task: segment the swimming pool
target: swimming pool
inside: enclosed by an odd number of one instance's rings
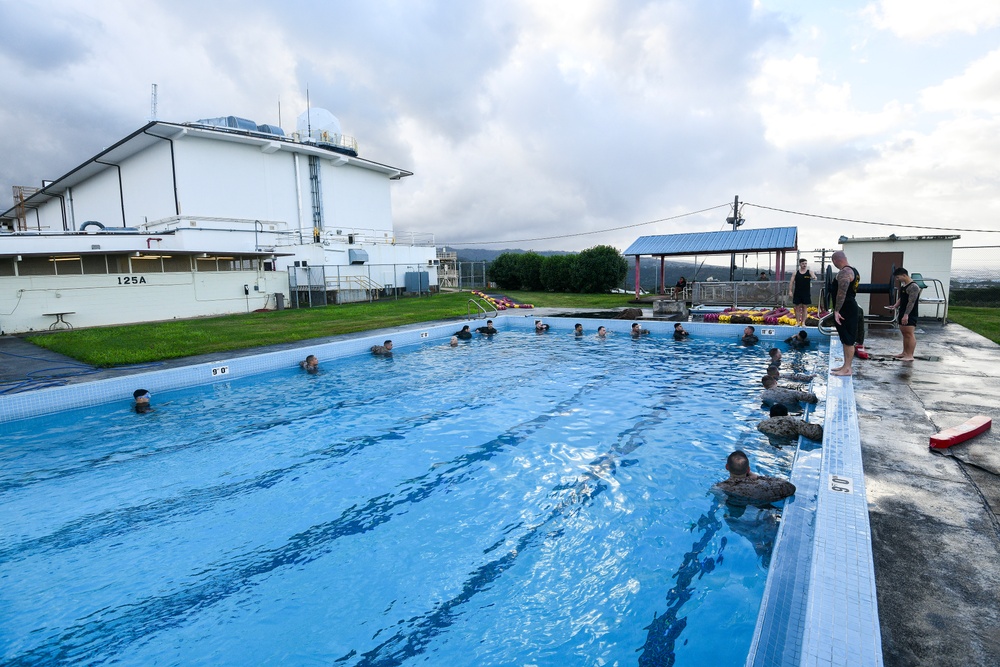
[[[680,343],[661,337],[575,340],[571,334],[508,332],[451,349],[438,342],[402,348],[392,360],[357,357],[324,364],[318,377],[285,371],[154,396],[155,414],[135,416],[123,402],[8,424],[0,469],[0,643],[5,661],[45,664],[61,661],[178,664],[312,663],[365,664],[668,664],[742,664],[747,654],[766,575],[767,542],[774,537],[774,516],[731,512],[706,491],[722,474],[723,457],[736,446],[748,450],[758,471],[787,475],[792,452],[771,447],[753,428],[760,416],[757,380],[767,362],[762,348],[696,340]]]

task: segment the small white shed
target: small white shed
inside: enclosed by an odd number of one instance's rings
[[[851,265],[859,270],[862,283],[887,284],[891,282],[893,269],[903,267],[912,275],[918,273],[927,284],[920,301],[927,304],[920,309],[923,316],[930,316],[930,308],[947,299],[950,289],[953,242],[961,237],[956,235],[922,236],[901,236],[891,235],[887,237],[850,238],[843,236],[838,239]],[[858,301],[868,314],[885,317],[887,313],[883,306],[889,305],[889,296],[885,294],[858,294]]]

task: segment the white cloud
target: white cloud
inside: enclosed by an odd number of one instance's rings
[[[961,33],[974,34],[1000,25],[1000,4],[994,0],[950,0],[946,3],[939,0],[881,0],[866,6],[864,13],[877,28],[891,31],[900,38],[911,40],[919,40],[950,33]]]
[[[1000,49],[991,52],[983,58],[970,64],[962,74],[947,80],[940,85],[925,89],[921,94],[921,103],[929,111],[949,111],[959,113],[982,112],[993,114],[1000,114]]]
[[[766,130],[765,136],[770,143],[783,149],[832,143],[844,143],[879,134],[899,123],[911,110],[896,101],[887,102],[878,112],[864,112],[854,108],[849,83],[832,84],[823,80],[818,59],[799,55],[788,59],[771,58],[763,62],[759,74],[749,85]]]

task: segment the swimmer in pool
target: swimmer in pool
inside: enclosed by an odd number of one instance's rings
[[[794,485],[783,479],[757,475],[750,470],[750,463],[746,454],[739,449],[728,455],[725,467],[729,474],[729,478],[714,485],[712,489],[743,499],[759,502],[772,502],[794,495],[796,489]]]
[[[755,333],[755,327],[751,326],[746,326],[741,341],[745,345],[752,345],[756,344],[759,340]]]
[[[469,325],[465,325],[462,329],[454,334],[456,336],[461,340],[468,340],[472,338],[472,334]]]
[[[772,347],[768,352],[771,360],[772,365],[780,366],[782,355],[781,351],[777,348]]]
[[[493,320],[487,320],[485,326],[479,327],[475,330],[478,333],[486,335],[492,335],[498,333],[498,330],[493,327]]]
[[[142,414],[153,410],[150,403],[151,395],[146,389],[138,389],[133,392],[133,397],[135,402],[134,407],[135,413]]]
[[[574,332],[575,337],[579,338],[583,337],[584,333],[582,324],[578,323],[574,325]]]
[[[318,361],[317,357],[313,355],[309,355],[304,361],[300,362],[300,367],[308,373],[311,374],[316,374],[318,371]]]
[[[605,326],[599,326],[597,332],[597,337],[601,339],[605,339],[607,335],[607,331]]]
[[[813,392],[800,391],[788,388],[778,387],[775,379],[769,375],[764,375],[761,380],[764,390],[761,395],[761,402],[766,405],[781,404],[795,408],[799,408],[799,401],[814,404],[818,402],[817,396]]]
[[[549,331],[549,325],[544,323],[540,320],[535,320],[534,324],[536,333],[543,333]]]
[[[381,345],[375,345],[370,348],[372,354],[376,356],[383,356],[392,357],[392,352],[393,344],[391,340],[387,340]]]
[[[675,340],[682,340],[686,338],[690,335],[683,327],[681,323],[675,323],[674,328],[673,336]]]
[[[822,442],[823,436],[823,427],[819,424],[814,424],[795,417],[789,416],[787,408],[781,404],[774,404],[770,410],[770,417],[760,422],[757,427],[759,431],[768,435],[784,438],[796,438],[801,435],[815,442]]]

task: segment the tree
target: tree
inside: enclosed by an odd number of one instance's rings
[[[490,265],[488,271],[489,279],[497,284],[501,289],[507,289],[516,290],[521,288],[520,254],[505,252],[497,256]]]
[[[607,293],[612,289],[620,286],[627,273],[628,267],[627,262],[618,250],[613,247],[605,245],[598,245],[583,251],[577,256],[573,269],[574,287],[576,291],[584,293]]]
[[[537,253],[528,251],[518,257],[520,263],[519,272],[521,289],[535,291],[539,291],[543,289],[543,283],[540,276],[540,271],[545,258]]]
[[[559,292],[568,292],[573,290],[573,268],[577,257],[576,253],[567,255],[553,255],[545,257],[540,272],[541,281],[545,290]]]

